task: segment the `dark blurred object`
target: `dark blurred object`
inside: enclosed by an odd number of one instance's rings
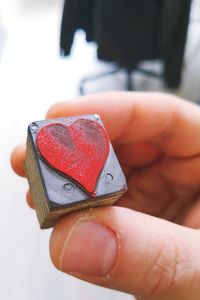
[[[162,59],[164,63],[164,72],[163,77],[167,85],[171,88],[176,88],[180,85],[185,45],[191,5],[191,0],[93,0],[65,0],[61,30],[61,41],[60,39],[61,53],[64,55],[69,55],[76,30],[81,29],[85,30],[87,42],[92,41],[97,42],[97,54],[98,58],[105,61],[114,62],[120,67],[125,68],[129,71],[136,69],[139,62],[152,59]]]

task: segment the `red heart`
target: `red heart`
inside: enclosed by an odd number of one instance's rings
[[[66,175],[79,183],[87,192],[91,194],[95,192],[98,177],[107,159],[109,152],[109,140],[104,128],[98,123],[89,119],[82,118],[75,121],[69,125],[64,125],[61,123],[54,123],[46,125],[40,129],[37,135],[37,146],[42,157],[48,162],[50,166]]]

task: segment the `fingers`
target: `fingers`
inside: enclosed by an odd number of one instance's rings
[[[127,209],[116,207],[98,208],[75,213],[61,220],[56,226],[52,234],[50,245],[50,249],[51,257],[56,267],[65,272],[87,281],[107,287],[116,289],[137,295],[149,299],[198,299],[200,290],[200,256],[199,251],[200,241],[199,232],[133,211]]]
[[[124,206],[141,212],[150,214],[161,217],[168,220],[177,222],[182,224],[186,215],[188,214],[193,204],[197,202],[198,195],[200,194],[200,156],[196,156],[189,158],[176,158],[167,156],[162,158],[153,164],[148,165],[143,168],[136,168],[130,173],[128,173],[128,191],[124,197],[118,201],[118,205]],[[195,218],[200,220],[199,211]],[[195,216],[192,214],[191,219]],[[194,222],[194,218],[193,220],[192,225]]]
[[[25,154],[25,146],[24,144],[16,147],[13,151],[11,155],[11,160],[10,158],[11,164],[11,165],[14,171],[20,176],[25,177],[25,170],[24,166]]]
[[[169,122],[168,109],[169,104],[165,102],[171,97],[162,94],[150,93],[116,92],[118,93],[107,93],[87,96],[58,104],[53,106],[47,113],[47,118],[51,118],[92,113],[98,113],[102,118],[110,136],[111,140],[120,140],[120,142],[127,143],[133,142],[132,138],[134,135],[134,142],[146,141],[146,135],[150,136],[155,135],[155,130],[158,131],[158,127],[165,128]],[[152,131],[150,125],[154,127]],[[154,118],[154,124],[151,123]],[[130,130],[132,132],[130,137]],[[157,108],[156,105],[160,105]],[[148,134],[145,132],[148,131]]]
[[[121,144],[125,144],[138,143],[146,141],[150,142],[159,149],[170,155],[179,156],[191,156],[199,153],[200,149],[199,129],[200,127],[200,108],[193,104],[182,100],[171,95],[155,93],[147,93],[120,92],[116,93],[109,93],[87,96],[53,106],[47,114],[47,118],[52,118],[64,116],[85,114],[90,113],[96,113],[100,114],[106,126],[111,139],[112,140]]]
[[[64,116],[85,114],[90,113],[96,113],[100,114],[104,121],[111,139],[114,144],[121,144],[118,154],[122,163],[129,162],[129,165],[137,166],[152,162],[159,157],[161,151],[170,155],[177,156],[190,156],[199,154],[200,150],[199,128],[200,126],[200,109],[195,105],[172,96],[164,94],[152,93],[109,93],[83,97],[78,99],[55,105],[48,112],[47,117],[52,118]],[[13,168],[19,175],[24,176],[24,159],[25,147],[21,146],[12,153],[11,162]]]
[[[183,188],[189,192],[198,191],[200,190],[200,155],[199,155],[188,158],[182,158],[164,157],[164,158],[157,167],[160,173],[170,185],[177,189],[182,187]]]
[[[26,149],[24,144],[16,147],[13,151],[11,155],[10,162],[11,160],[11,165],[14,171],[20,176],[24,177],[26,176],[25,172],[24,163],[25,157],[25,153]],[[32,197],[29,189],[26,194],[26,198],[28,205],[32,208],[34,208]]]
[[[121,164],[125,165],[134,166],[142,166],[150,163],[156,160],[160,157],[161,153],[158,149],[149,143],[143,142],[134,144],[128,145],[123,145],[116,147],[115,146],[115,151],[119,160]]]

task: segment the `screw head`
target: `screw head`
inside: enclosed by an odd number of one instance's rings
[[[65,184],[64,184],[63,188],[65,192],[69,195],[72,195],[74,191],[74,185],[71,183],[67,183]]]
[[[31,131],[32,133],[36,133],[39,127],[36,123],[32,123],[30,126]]]
[[[113,181],[114,177],[111,173],[106,173],[105,176],[106,183],[107,182],[109,183]]]
[[[100,118],[98,114],[94,114],[94,118],[96,121],[100,120]]]

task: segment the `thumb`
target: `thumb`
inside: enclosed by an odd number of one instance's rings
[[[200,291],[200,239],[199,232],[194,230],[171,223],[160,219],[119,207],[106,207],[102,208],[96,208],[80,212],[74,213],[64,218],[56,225],[51,237],[50,246],[50,251],[52,260],[56,267],[62,271],[73,275],[84,280],[100,285],[130,293],[145,299],[191,299],[199,299]]]

